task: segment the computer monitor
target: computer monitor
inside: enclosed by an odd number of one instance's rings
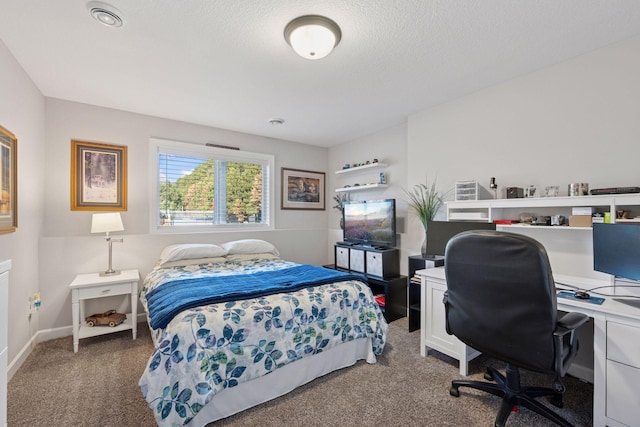
[[[495,223],[482,222],[460,221],[430,221],[427,225],[427,253],[430,256],[444,256],[446,247],[449,240],[457,234],[465,231],[474,230],[496,230]]]
[[[610,274],[619,277],[637,281],[640,280],[640,225],[636,224],[609,224],[595,223],[592,228],[593,250],[593,260],[594,270]]]

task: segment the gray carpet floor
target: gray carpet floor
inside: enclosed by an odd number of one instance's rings
[[[483,393],[462,388],[460,398],[451,397],[448,392],[451,380],[460,378],[457,362],[433,350],[426,359],[419,355],[419,331],[409,333],[405,318],[391,323],[385,351],[374,366],[363,362],[317,379],[281,397],[215,423],[216,426],[341,426],[345,425],[372,426],[492,426],[500,399]],[[152,344],[146,324],[140,323],[137,341],[132,341],[130,332],[123,332],[81,340],[79,352],[74,354],[71,336],[38,344],[8,384],[8,423],[9,427],[28,426],[155,426],[155,420],[137,385],[152,350]],[[592,410],[593,386],[573,378],[566,378],[565,408],[555,410],[577,426],[592,426]],[[509,418],[507,426],[550,426],[554,424],[522,407]],[[481,356],[470,363],[470,378],[483,380],[484,367],[489,364],[504,372],[503,363]],[[524,384],[551,386],[554,378],[521,371]]]

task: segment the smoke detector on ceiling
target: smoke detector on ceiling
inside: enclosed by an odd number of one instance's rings
[[[108,4],[102,2],[96,1],[92,1],[87,4],[88,10],[93,18],[102,24],[111,27],[121,27],[124,22],[120,15],[122,15],[120,11],[114,7]]]

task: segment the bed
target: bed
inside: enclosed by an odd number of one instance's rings
[[[298,264],[281,259],[276,248],[263,240],[247,239],[219,245],[190,244],[169,246],[163,250],[159,261],[145,279],[141,291],[140,299],[146,311],[154,346],[154,350],[139,381],[140,388],[160,425],[202,426],[280,396],[318,377],[363,360],[373,364],[384,349],[388,326],[368,286],[355,276],[320,267]]]

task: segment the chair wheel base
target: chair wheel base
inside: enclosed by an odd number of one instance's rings
[[[561,397],[559,398],[558,398],[553,397],[549,399],[549,402],[553,405],[558,408],[563,408],[563,401]]]
[[[565,386],[561,381],[557,380],[553,383],[553,390],[557,393],[562,394],[566,391],[566,387]]]
[[[460,395],[459,389],[456,387],[451,386],[449,391],[450,395],[455,397],[459,397]]]

